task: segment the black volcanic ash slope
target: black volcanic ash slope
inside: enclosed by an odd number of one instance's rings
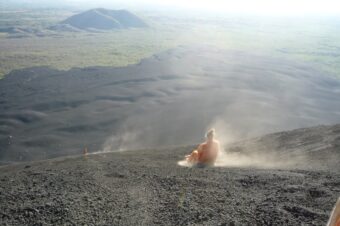
[[[223,51],[207,47],[180,47],[143,60],[140,64],[119,68],[106,67],[76,68],[64,72],[43,67],[13,71],[0,81],[0,159],[10,161],[40,159],[78,153],[86,146],[92,151],[100,150],[137,149],[145,147],[156,147],[176,144],[180,145],[199,143],[206,128],[214,125],[224,139],[231,135],[237,138],[252,137],[268,133],[323,124],[335,124],[340,122],[340,81],[308,65],[270,57],[241,52]]]
[[[274,133],[250,139],[238,141],[227,145],[226,150],[227,155],[224,158],[227,162],[223,165],[228,166],[256,167],[261,168],[296,168],[308,170],[328,170],[340,172],[340,124],[330,126],[320,126],[309,128],[302,128],[290,131],[286,131]]]
[[[241,168],[237,167],[194,168],[182,167],[176,164],[192,147],[179,147],[160,150],[144,150],[90,155],[86,158],[80,157],[72,157],[36,162],[31,162],[0,167],[0,225],[147,225],[291,225],[325,225],[331,210],[340,193],[340,173],[339,164],[335,167],[329,165],[325,161],[323,171],[316,168],[309,170],[308,165],[298,164],[299,169],[257,169],[245,167]],[[336,154],[332,157],[339,159],[340,125],[302,129],[273,134],[254,140],[235,144],[239,150],[246,149],[250,142],[262,144],[274,141],[280,146],[303,151],[307,148],[311,152],[317,151],[318,147],[326,145]],[[318,153],[322,159],[327,150]],[[314,140],[316,134],[318,137],[314,143],[309,141]]]
[[[66,24],[74,27],[78,29],[87,29],[91,28],[96,29],[102,29],[106,30],[113,29],[118,29],[136,27],[147,27],[146,23],[135,15],[125,10],[111,10],[100,8],[96,9],[92,9],[82,13],[74,15],[61,22],[60,24]]]

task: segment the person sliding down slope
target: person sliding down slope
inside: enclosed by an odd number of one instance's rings
[[[207,132],[206,137],[206,142],[200,144],[197,149],[193,151],[190,155],[185,156],[187,162],[191,164],[195,164],[199,166],[204,166],[206,165],[213,166],[215,162],[219,152],[220,147],[219,143],[215,138],[214,140],[215,135],[215,131],[216,130],[212,129]]]

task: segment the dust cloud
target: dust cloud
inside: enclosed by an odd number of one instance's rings
[[[247,54],[239,52],[217,50],[209,47],[197,47],[193,48],[184,47],[167,51],[141,63],[139,67],[150,65],[159,65],[160,76],[154,75],[152,80],[148,80],[128,83],[126,90],[136,92],[141,98],[126,107],[125,118],[106,141],[103,146],[103,151],[116,151],[173,146],[180,146],[198,144],[203,142],[203,133],[210,128],[215,128],[223,151],[219,159],[217,166],[271,167],[292,167],[305,158],[302,154],[297,157],[288,152],[278,153],[276,141],[263,142],[257,147],[246,144],[242,145],[243,150],[239,152],[229,151],[230,145],[235,142],[265,135],[270,133],[312,126],[339,122],[339,81],[328,76],[314,68],[294,62],[263,56]]]
[[[216,128],[216,138],[220,143],[221,148],[217,159],[215,163],[215,167],[247,168],[270,169],[302,168],[308,162],[306,153],[296,152],[280,152],[282,151],[276,148],[281,145],[274,139],[268,139],[241,137],[237,134],[237,129],[235,130],[220,117],[214,121],[209,128]],[[191,167],[195,165],[189,163],[185,160],[178,161],[178,165],[186,167]],[[233,131],[236,131],[235,135]],[[188,155],[190,152],[188,149]]]

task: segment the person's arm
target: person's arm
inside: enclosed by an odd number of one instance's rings
[[[203,144],[200,144],[197,149],[198,153],[198,160],[200,160],[203,152]]]
[[[200,154],[203,150],[203,144],[200,144],[197,149],[198,153]]]

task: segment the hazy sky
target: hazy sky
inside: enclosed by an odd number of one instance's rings
[[[123,0],[98,0],[94,2],[100,4],[119,3],[127,3],[140,6],[144,4],[148,4],[159,5],[167,7],[175,7],[187,9],[193,9],[200,10],[236,12],[270,14],[282,14],[321,13],[340,13],[340,0]],[[93,0],[66,0],[64,1],[77,2],[91,2],[93,5]]]
[[[340,0],[94,0],[57,0],[59,1],[51,0],[0,0],[0,11],[2,4],[7,5],[14,3],[18,6],[25,4],[26,5],[42,7],[53,5],[56,6],[70,5],[78,8],[84,8],[105,7],[114,9],[115,8],[134,8],[153,9],[160,7],[163,9],[174,9],[195,10],[211,12],[253,13],[267,15],[295,15],[316,14],[333,14],[340,15]]]

